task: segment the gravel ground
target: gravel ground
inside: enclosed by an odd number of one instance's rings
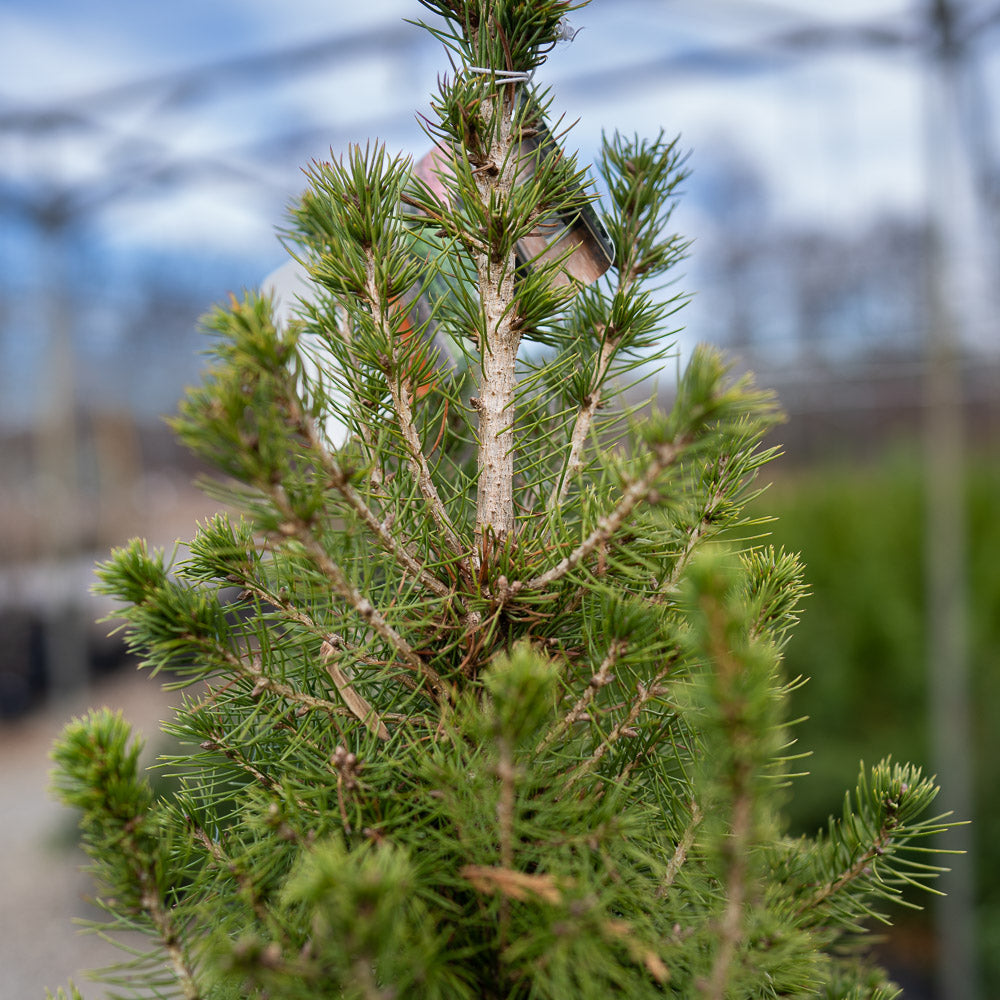
[[[108,965],[121,957],[114,947],[94,936],[81,933],[71,921],[96,915],[85,899],[92,890],[89,878],[78,871],[85,858],[72,845],[73,816],[48,795],[49,749],[68,718],[103,705],[122,709],[136,731],[155,743],[159,720],[168,714],[169,700],[153,679],[131,672],[82,693],[73,700],[32,715],[14,724],[0,725],[0,1000],[43,1000],[46,988],[54,991],[72,978],[87,1000],[97,1000],[105,995],[102,986],[88,981],[82,970]]]

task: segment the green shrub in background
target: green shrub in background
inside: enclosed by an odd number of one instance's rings
[[[798,782],[790,808],[793,827],[811,831],[839,803],[839,789],[855,770],[857,759],[878,760],[889,752],[930,768],[923,565],[924,511],[920,463],[912,456],[898,455],[873,467],[823,466],[795,473],[774,484],[765,499],[767,512],[778,518],[771,528],[774,542],[802,554],[812,595],[786,652],[787,675],[811,678],[793,696],[792,711],[810,719],[800,734],[813,752],[806,765],[811,775]],[[974,712],[973,746],[976,775],[975,842],[984,997],[1000,996],[1000,854],[993,845],[1000,843],[1000,756],[997,752],[1000,709],[1000,461],[981,454],[970,463],[967,491],[969,634]]]

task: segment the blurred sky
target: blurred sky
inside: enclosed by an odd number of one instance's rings
[[[76,240],[73,260],[90,264],[80,281],[123,286],[135,261],[164,258],[164,269],[190,262],[206,282],[254,285],[285,258],[274,236],[288,202],[302,186],[301,165],[372,137],[418,157],[428,145],[415,121],[445,64],[439,43],[403,20],[427,15],[416,0],[177,0],[158,4],[119,0],[6,0],[0,7],[0,221],[0,288],[16,298],[60,279],[50,263],[53,237]],[[580,34],[554,51],[536,79],[554,90],[554,111],[580,121],[571,141],[592,159],[603,129],[654,135],[662,128],[692,149],[694,173],[677,220],[680,230],[696,238],[726,210],[719,194],[735,159],[759,172],[770,219],[854,231],[877,216],[921,213],[925,203],[924,54],[916,43],[928,0],[596,0],[570,18]],[[1000,92],[1000,65],[995,46],[982,45],[979,64],[985,93]],[[965,0],[966,20],[997,36],[994,0]],[[107,274],[92,271],[96,261],[117,261]]]
[[[289,0],[175,0],[167,5],[114,0],[6,0],[0,11],[0,112],[73,112],[83,118],[78,127],[37,127],[0,133],[3,170],[26,184],[95,182],[109,169],[123,169],[123,146],[142,141],[174,164],[208,156],[258,179],[261,191],[295,187],[296,177],[267,142],[313,126],[318,134],[294,151],[311,155],[377,134],[416,153],[423,139],[412,123],[443,64],[437,46],[401,20],[424,13],[415,0]],[[576,142],[592,149],[601,129],[680,132],[695,150],[728,141],[747,147],[771,176],[780,176],[779,209],[849,224],[861,214],[890,206],[912,207],[921,198],[919,61],[914,51],[800,53],[763,44],[797,27],[858,24],[906,27],[919,5],[901,0],[782,0],[773,3],[750,0],[597,0],[571,19],[585,30],[555,52],[539,79],[554,86],[558,107],[581,119]],[[138,188],[103,211],[103,224],[122,243],[201,243],[207,236],[243,249],[277,221],[256,209],[261,200],[221,175],[173,185],[165,197],[163,183]],[[359,44],[316,63],[206,80],[183,81],[185,71],[227,59],[353,36]]]

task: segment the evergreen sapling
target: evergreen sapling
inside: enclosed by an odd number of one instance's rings
[[[703,347],[690,356],[669,411],[640,415],[622,397],[641,367],[671,358],[672,272],[687,250],[669,223],[686,164],[676,142],[611,136],[599,155],[604,202],[546,117],[550,98],[528,79],[566,32],[566,0],[421,0],[453,66],[434,97],[427,132],[437,151],[431,179],[372,143],[313,166],[284,238],[313,286],[282,325],[268,296],[249,293],[211,315],[213,365],[174,420],[181,439],[222,473],[214,489],[233,511],[201,524],[182,558],[168,559],[136,539],[99,567],[100,590],[121,602],[126,638],[145,666],[187,692],[166,729],[180,749],[162,762],[178,789],[157,797],[138,766],[138,748],[124,719],[104,710],[70,723],[54,752],[58,794],[82,812],[81,829],[111,930],[141,929],[151,946],[110,978],[135,996],[412,998],[803,997],[885,1000],[897,993],[858,948],[883,906],[936,875],[923,842],[943,824],[926,813],[937,789],[914,768],[885,762],[863,772],[842,816],[814,839],[789,839],[780,810],[793,765],[780,654],[804,590],[797,558],[754,542],[744,507],[772,451],[760,443],[779,416],[773,400]],[[560,239],[581,225],[613,255],[607,275],[589,283],[572,276],[583,243]]]

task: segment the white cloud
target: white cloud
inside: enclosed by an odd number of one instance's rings
[[[3,93],[8,103],[21,102],[39,104],[116,83],[129,73],[138,71],[142,68],[134,53],[111,36],[105,25],[81,23],[64,25],[35,17],[24,11],[0,8],[0,63],[3,67]]]
[[[366,0],[358,3],[323,0],[287,0],[279,5],[272,0],[242,0],[233,11],[241,17],[254,19],[270,38],[299,39],[315,36],[318,31],[326,34],[345,33],[349,31],[381,24],[397,23],[405,18],[415,19],[428,12],[413,0]]]
[[[282,221],[278,214],[269,215],[257,199],[250,197],[243,199],[225,196],[225,189],[201,188],[178,192],[168,199],[144,199],[118,203],[106,210],[102,217],[102,228],[110,244],[125,248],[132,247],[151,250],[166,250],[193,247],[238,255],[268,252],[269,247],[279,252],[274,227]],[[272,200],[268,205],[272,212],[277,208]]]

